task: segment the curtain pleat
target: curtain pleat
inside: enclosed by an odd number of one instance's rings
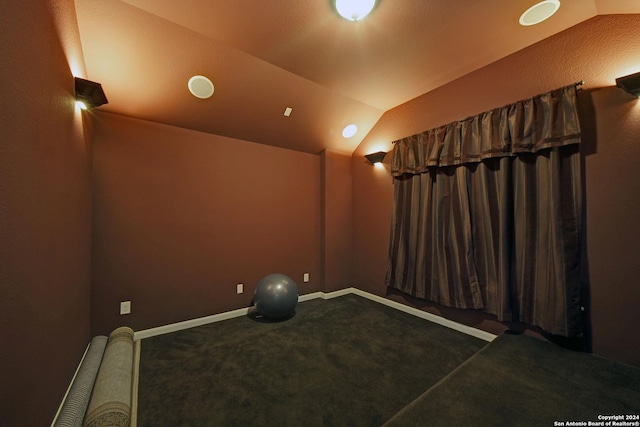
[[[538,326],[551,333],[569,336],[577,335],[582,332],[580,284],[580,241],[582,198],[579,143],[580,131],[577,115],[575,86],[571,86],[396,141],[393,156],[394,202],[386,284],[403,292],[447,306],[465,309],[480,309],[495,315],[502,321],[518,321]]]
[[[509,321],[513,319],[510,300],[511,272],[511,265],[513,257],[513,238],[512,183],[510,179],[512,168],[512,158],[502,157],[487,160],[474,166],[474,170],[472,175],[473,185],[470,193],[471,205],[469,213],[472,229],[472,235],[476,259],[476,264],[486,312],[497,315],[502,320]]]
[[[392,176],[421,173],[432,167],[452,166],[469,163],[476,163],[488,158],[515,155],[522,153],[533,153],[549,148],[580,143],[580,128],[576,105],[576,87],[572,85],[509,105],[395,141],[391,168]]]

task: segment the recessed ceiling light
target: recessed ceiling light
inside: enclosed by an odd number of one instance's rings
[[[560,0],[544,0],[532,6],[523,13],[519,19],[519,23],[524,26],[530,26],[542,22],[552,16],[560,7]]]
[[[285,111],[284,112],[284,116],[289,117],[292,111],[292,108],[290,107],[286,107]]]
[[[375,0],[336,0],[335,5],[337,12],[346,19],[352,21],[357,21],[362,19],[370,13],[375,5]]]
[[[357,130],[357,126],[354,124],[349,124],[344,128],[342,132],[342,136],[345,138],[350,138],[354,136],[356,134]]]
[[[201,75],[195,75],[189,79],[188,86],[190,92],[197,98],[206,99],[212,96],[214,92],[214,86],[210,79]]]

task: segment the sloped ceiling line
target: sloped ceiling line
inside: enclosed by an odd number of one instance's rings
[[[75,0],[77,14],[88,78],[103,84],[110,101],[103,109],[110,112],[199,131],[315,154],[327,149],[344,153],[352,153],[386,111],[596,15],[600,10],[609,13],[640,13],[640,2],[633,0],[563,0],[560,10],[550,19],[539,25],[524,28],[518,24],[518,16],[536,0],[463,0],[454,2],[441,0],[380,0],[373,13],[361,22],[351,22],[338,17],[328,0],[290,0],[214,2],[201,0]],[[217,91],[209,100],[196,99],[187,90],[187,81],[195,74],[205,75],[213,81]],[[343,139],[341,129],[354,122],[359,130],[353,138]],[[290,117],[283,117],[285,107],[294,108]]]

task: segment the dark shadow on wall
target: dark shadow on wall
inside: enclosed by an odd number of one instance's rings
[[[581,152],[583,157],[597,153],[597,131],[596,112],[593,97],[593,93],[602,89],[597,87],[596,89],[580,90],[577,96],[577,106],[579,119],[581,130]]]
[[[583,337],[568,339],[561,337],[548,337],[549,341],[557,342],[560,346],[587,352],[592,352],[593,347],[591,309],[591,292],[589,276],[587,224],[587,190],[586,167],[586,156],[597,154],[597,128],[596,111],[593,98],[593,92],[601,89],[582,90],[578,95],[578,111],[581,128],[581,176],[582,200],[581,229],[581,266],[580,273],[581,295],[581,302],[584,330]]]

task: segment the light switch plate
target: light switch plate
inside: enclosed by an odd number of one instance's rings
[[[120,313],[121,315],[130,314],[131,312],[131,301],[124,301],[120,303]]]

